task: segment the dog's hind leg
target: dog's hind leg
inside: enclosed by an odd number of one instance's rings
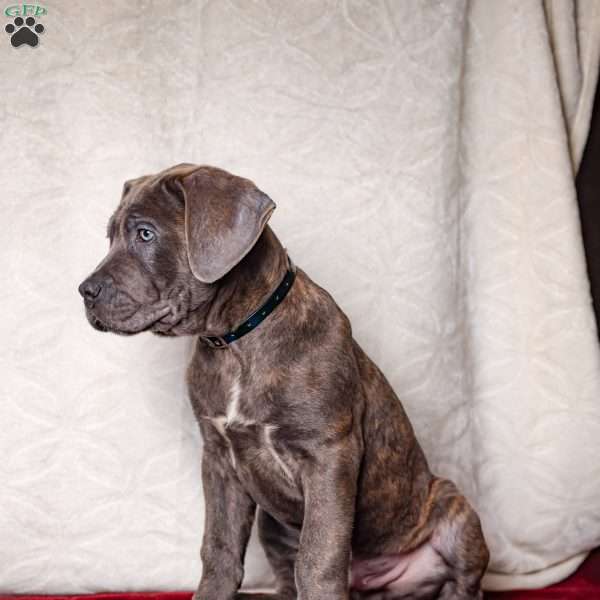
[[[432,546],[450,567],[453,576],[444,584],[439,596],[439,600],[481,600],[483,596],[479,585],[489,562],[489,552],[485,542],[479,518],[466,499],[457,489],[452,482],[445,480],[436,480],[438,495],[436,502],[438,511],[438,521],[430,541]]]

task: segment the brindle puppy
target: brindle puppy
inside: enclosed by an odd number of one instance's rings
[[[349,322],[330,295],[299,269],[287,296],[254,331],[219,350],[199,338],[188,372],[189,393],[204,441],[203,478],[206,506],[206,521],[202,548],[203,574],[196,596],[200,600],[257,599],[340,600],[350,598],[432,598],[470,600],[481,598],[480,580],[489,560],[478,517],[451,481],[436,478],[430,471],[404,410],[385,377],[354,340]],[[153,176],[145,176],[126,183],[120,205],[109,221],[110,250],[107,256],[80,287],[90,323],[99,330],[130,334],[148,330],[163,335],[221,335],[236,328],[274,292],[289,267],[285,250],[266,223],[276,205],[251,182],[210,166],[179,165]],[[260,538],[278,579],[276,595],[237,593],[242,580],[244,554],[257,507]]]

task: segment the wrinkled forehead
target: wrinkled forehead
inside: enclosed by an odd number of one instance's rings
[[[182,177],[196,170],[198,166],[188,163],[183,163],[171,167],[152,175],[145,175],[125,181],[123,188],[123,199],[134,196],[142,190],[150,190],[154,187],[160,186],[162,182],[178,177]]]
[[[173,222],[182,210],[180,201],[174,194],[169,192],[165,184],[166,179],[163,173],[155,175],[148,175],[126,181],[124,185],[121,199],[117,208],[109,220],[107,228],[108,237],[111,237],[127,219],[132,218],[146,219],[160,223]]]
[[[128,180],[124,183],[122,197],[118,210],[130,211],[139,208],[150,210],[163,207],[168,200],[172,199],[173,194],[168,192],[167,183],[176,178],[181,178],[195,171],[198,167],[195,165],[187,163],[183,163],[174,166],[152,175],[146,175]]]

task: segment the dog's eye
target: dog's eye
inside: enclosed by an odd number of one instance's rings
[[[155,233],[150,230],[145,228],[139,228],[137,231],[137,239],[143,242],[148,242],[152,241],[155,237]]]

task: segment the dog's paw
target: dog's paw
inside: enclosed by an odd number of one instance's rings
[[[6,33],[11,35],[10,41],[13,47],[18,47],[24,44],[34,47],[38,45],[39,39],[38,34],[44,33],[44,26],[41,24],[36,24],[34,17],[29,17],[25,20],[21,17],[16,17],[13,22],[6,25],[5,28]]]

